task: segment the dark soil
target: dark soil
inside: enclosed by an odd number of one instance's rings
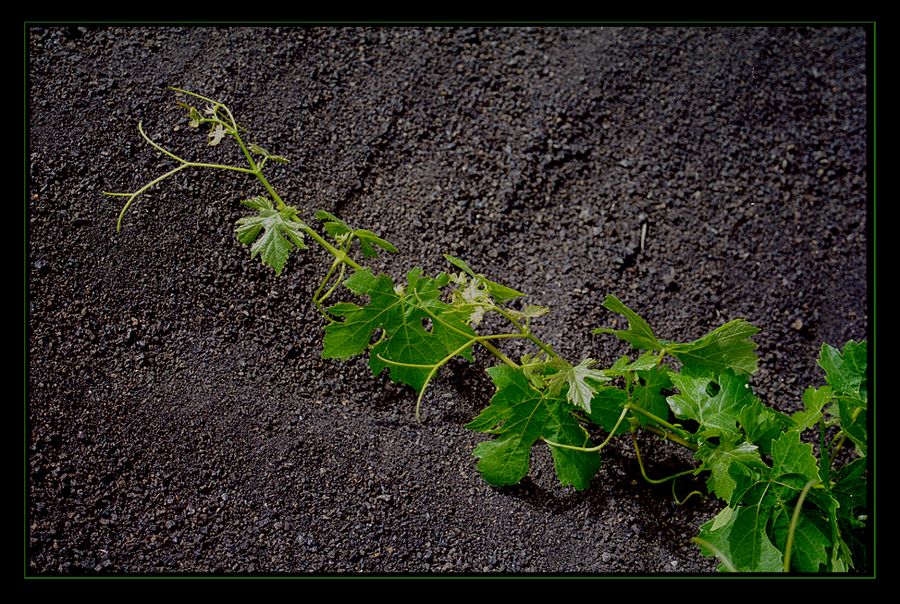
[[[866,32],[860,28],[133,28],[35,27],[29,31],[30,182],[29,221],[29,572],[67,574],[185,572],[645,573],[710,571],[716,566],[688,541],[720,505],[710,497],[675,506],[668,488],[644,484],[627,439],[613,445],[590,489],[580,492],[558,486],[548,452],[536,449],[530,477],[514,488],[492,488],[479,477],[471,450],[483,437],[462,427],[488,403],[487,356],[451,365],[425,398],[423,423],[415,422],[412,391],[371,376],[363,359],[345,363],[320,360],[322,322],[309,301],[328,260],[318,249],[294,255],[281,278],[249,256],[232,234],[241,199],[262,191],[250,178],[206,171],[185,172],[139,201],[116,234],[117,201],[103,198],[100,191],[133,189],[173,166],[139,139],[136,124],[188,157],[232,158],[234,149],[205,149],[203,137],[187,127],[166,84],[185,87],[225,101],[260,144],[294,160],[269,172],[284,198],[307,209],[325,208],[384,235],[402,251],[373,265],[398,277],[417,264],[430,273],[446,268],[440,254],[450,252],[554,309],[540,324],[540,334],[573,361],[589,355],[608,364],[627,349],[589,329],[615,320],[599,303],[611,292],[648,319],[662,338],[689,340],[734,317],[757,324],[761,363],[752,385],[766,401],[784,411],[797,410],[805,386],[822,382],[815,360],[820,345],[867,337]],[[648,436],[642,440],[652,476],[684,469],[690,458]]]

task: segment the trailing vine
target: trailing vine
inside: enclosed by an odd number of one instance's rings
[[[670,483],[677,504],[702,493],[694,490],[679,500],[674,486],[678,477],[705,474],[707,490],[727,504],[713,519],[701,526],[695,541],[704,555],[719,557],[720,570],[751,572],[839,572],[865,568],[868,509],[866,497],[867,411],[866,342],[849,342],[840,350],[823,343],[818,360],[828,385],[805,390],[802,410],[789,416],[762,403],[747,383],[759,365],[753,336],[759,330],[743,319],[732,320],[691,343],[659,339],[645,320],[613,295],[607,296],[602,307],[625,318],[627,329],[597,328],[594,333],[613,335],[635,350],[602,369],[592,357],[570,363],[532,331],[532,322],[549,312],[547,307],[521,304],[523,293],[475,271],[462,259],[445,254],[450,270],[431,277],[414,267],[401,284],[364,266],[363,259],[397,251],[394,245],[370,230],[357,228],[327,211],[315,212],[322,233],[306,222],[298,208],[287,204],[267,179],[264,167],[289,161],[245,140],[246,133],[224,103],[175,87],[190,102],[181,102],[192,128],[208,127],[207,142],[214,147],[229,137],[237,144],[246,166],[188,161],[149,138],[139,121],[138,131],[147,143],[178,165],[132,192],[104,194],[125,199],[116,223],[119,231],[130,206],[148,190],[189,167],[225,171],[256,177],[264,192],[240,202],[252,213],[236,221],[236,238],[280,276],[291,254],[313,242],[333,258],[311,300],[325,321],[322,357],[343,360],[366,353],[373,375],[387,370],[392,380],[412,387],[417,393],[415,413],[418,419],[424,394],[441,367],[457,356],[473,361],[473,348],[482,347],[500,362],[487,370],[496,389],[487,407],[466,427],[491,436],[474,449],[479,471],[490,485],[517,484],[528,472],[533,445],[548,446],[560,484],[586,490],[600,467],[601,451],[618,435],[630,433],[641,475],[652,484]],[[641,429],[691,451],[698,465],[667,477],[652,479],[647,474],[635,434]],[[528,340],[534,351],[515,360],[502,351],[503,340]],[[494,334],[479,332],[483,317],[491,313],[501,316],[507,329]],[[800,436],[818,431],[817,449]],[[590,429],[608,434],[595,444]],[[348,292],[356,302],[340,298]]]

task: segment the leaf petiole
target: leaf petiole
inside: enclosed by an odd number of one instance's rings
[[[590,453],[599,451],[606,447],[615,435],[620,425],[625,418],[629,409],[625,406],[616,423],[605,440],[598,445],[589,448],[559,443],[545,438],[541,439],[550,446],[553,447]]]
[[[796,503],[794,509],[791,519],[784,551],[784,572],[790,572],[790,566],[792,549],[796,530],[802,506],[810,489],[820,481],[817,480],[809,480],[804,486]]]

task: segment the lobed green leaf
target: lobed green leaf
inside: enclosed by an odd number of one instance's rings
[[[408,285],[400,291],[386,275],[375,276],[367,269],[361,269],[354,272],[343,284],[355,294],[368,296],[369,302],[365,307],[342,303],[329,309],[339,319],[325,327],[323,358],[347,359],[365,351],[377,330],[383,330],[383,337],[371,349],[369,364],[375,376],[387,368],[393,381],[410,385],[420,393],[438,367],[457,354],[471,360],[470,348],[476,336],[466,323],[464,315],[440,300],[440,287],[447,284],[444,275],[433,279],[422,276],[420,269],[413,269],[407,276]],[[433,322],[429,329],[425,328],[428,322]]]
[[[698,435],[705,438],[716,437],[726,437],[740,441],[742,435],[737,425],[743,408],[752,403],[755,398],[745,380],[730,373],[723,373],[716,382],[710,378],[688,376],[670,371],[669,375],[675,387],[679,389],[680,393],[667,398],[668,403],[676,417],[683,419],[691,419],[699,422]],[[717,393],[711,394],[713,383],[720,387]]]
[[[240,202],[247,207],[257,211],[257,215],[240,218],[236,224],[236,235],[238,240],[245,245],[251,245],[251,258],[260,255],[263,263],[274,268],[276,275],[280,275],[293,248],[306,249],[303,232],[293,218],[296,214],[296,208],[288,207],[276,211],[269,199],[259,196]]]
[[[572,412],[572,408],[566,399],[535,389],[521,368],[514,368],[504,365],[487,369],[497,389],[489,406],[465,427],[473,430],[497,435],[497,439],[480,443],[473,452],[479,460],[478,468],[488,483],[499,486],[516,484],[528,473],[532,446],[541,438],[564,444],[582,447],[590,446],[589,438]],[[562,484],[582,489],[587,487],[600,465],[599,454],[552,447],[551,452],[558,478]]]
[[[760,330],[741,318],[725,324],[692,343],[666,344],[666,350],[680,360],[683,366],[683,372],[696,376],[713,377],[729,369],[738,375],[748,376],[756,372],[758,365],[757,344],[749,339]]]

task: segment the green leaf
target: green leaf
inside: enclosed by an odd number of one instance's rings
[[[365,257],[374,257],[378,255],[377,247],[392,253],[396,253],[398,248],[368,229],[353,229],[345,222],[329,212],[322,210],[318,210],[315,215],[318,220],[322,221],[325,231],[340,244],[346,236],[351,234],[359,240],[361,249]]]
[[[627,365],[626,369],[632,371],[647,371],[652,370],[658,367],[660,359],[660,356],[657,352],[649,351],[644,353],[634,361]],[[665,381],[669,381],[667,377]]]
[[[844,572],[854,566],[854,559],[850,548],[843,538],[841,531],[841,523],[839,519],[839,510],[842,518],[847,512],[833,495],[824,490],[813,489],[808,492],[808,501],[812,502],[824,515],[831,533],[830,539],[832,544],[831,555],[828,565],[829,572]]]
[[[828,565],[828,549],[832,546],[831,541],[816,525],[808,516],[807,512],[802,512],[799,516],[795,529],[791,555],[790,572],[820,572],[821,565]],[[784,508],[775,515],[772,524],[773,540],[782,553],[785,549],[790,527],[792,508]]]
[[[572,408],[565,399],[548,395],[533,388],[523,371],[503,365],[487,369],[497,389],[489,407],[465,427],[473,430],[498,435],[495,440],[482,442],[474,449],[474,455],[480,459],[478,467],[487,482],[498,486],[516,484],[528,473],[532,446],[542,437],[555,442],[577,446],[590,446],[589,439],[572,413]],[[559,480],[565,485],[573,485],[577,489],[586,488],[599,467],[599,454],[553,448],[551,452]]]
[[[835,483],[832,487],[831,491],[838,502],[843,515],[849,518],[856,515],[856,510],[867,507],[867,492],[865,475],[867,467],[866,458],[857,458],[841,468],[834,476]]]
[[[707,481],[708,492],[713,492],[727,503],[731,503],[736,484],[733,473],[738,472],[749,477],[755,475],[757,470],[767,469],[760,456],[757,446],[745,441],[736,444],[730,441],[726,441],[714,447],[708,443],[702,443],[696,453],[697,458],[702,461],[702,466],[697,470],[709,470],[711,474]]]
[[[792,420],[784,414],[776,411],[763,404],[755,395],[752,400],[743,407],[739,414],[739,423],[747,436],[748,440],[758,445],[762,453],[770,454],[772,440],[777,438],[786,430],[794,427]]]
[[[669,377],[668,371],[662,367],[655,366],[647,370],[640,370],[636,372],[639,380],[634,386],[632,394],[632,402],[637,406],[662,419],[668,417],[669,409],[666,398],[662,393],[662,390],[670,389],[673,385]],[[640,414],[637,419],[643,425],[652,421]],[[640,357],[631,367],[638,363]]]
[[[867,411],[855,405],[844,398],[840,398],[838,402],[839,415],[842,430],[858,448],[860,455],[867,456]]]
[[[477,277],[476,273],[472,270],[466,262],[460,259],[448,254],[444,254],[443,256],[448,262],[472,277]]]
[[[861,342],[848,341],[841,352],[827,344],[823,344],[817,363],[826,371],[826,380],[835,396],[845,399],[855,406],[865,407],[867,398],[866,375],[867,357],[865,341]]]
[[[782,477],[789,474],[799,474],[806,480],[819,480],[817,460],[813,454],[813,448],[811,444],[800,442],[800,435],[798,431],[788,431],[772,442],[772,466],[773,474],[777,477]]]
[[[369,295],[370,303],[364,307],[359,307],[355,310],[342,306],[338,309],[330,308],[329,313],[339,309],[337,314],[343,316],[344,320],[333,323],[325,327],[323,358],[347,359],[365,351],[375,330],[380,329],[386,323],[393,324],[402,320],[399,308],[401,299],[396,293],[390,277],[383,275],[376,277],[367,269],[362,269],[355,272],[344,282],[344,286],[359,295]]]
[[[696,455],[704,462],[702,468],[712,471],[708,486],[728,502],[733,512],[728,518],[701,526],[701,537],[721,551],[740,572],[772,572],[781,570],[787,530],[796,500],[807,481],[818,480],[818,469],[811,445],[801,442],[799,432],[791,429],[772,441],[772,466],[770,470],[762,461],[753,445],[745,442],[735,445],[728,441],[714,448],[708,443],[702,444]],[[795,547],[809,550],[795,556],[796,570],[807,569],[817,570],[819,565],[828,563],[827,547],[832,543],[811,521],[816,513],[804,510],[805,520],[798,524]],[[774,536],[776,543],[771,542],[770,535]]]
[[[496,440],[482,442],[474,449],[474,455],[480,459],[478,467],[487,482],[497,486],[516,484],[528,473],[531,447],[540,437],[548,420],[549,414],[541,393],[533,389],[522,372],[506,366],[500,366],[487,369],[497,389],[490,406],[466,426],[472,430],[485,431],[484,427],[489,425],[491,433],[499,435]]]
[[[830,387],[824,386],[817,389],[811,387],[806,389],[803,396],[804,409],[791,415],[791,417],[797,429],[802,432],[816,425],[822,417],[822,408],[832,400],[832,395]]]
[[[745,380],[730,373],[724,373],[718,378],[719,391],[714,395],[709,395],[710,385],[715,382],[709,378],[688,376],[670,372],[669,376],[680,393],[667,398],[669,406],[678,418],[695,420],[700,423],[698,435],[707,438],[718,436],[730,437],[735,440],[740,440],[742,436],[737,426],[741,410],[755,399]]]
[[[768,510],[753,506],[734,509],[728,514],[723,510],[717,517],[701,526],[700,538],[716,547],[731,563],[738,572],[778,572],[782,570],[782,554],[771,542],[766,531],[766,526],[769,520]],[[714,555],[713,551],[701,545],[701,551],[706,555]]]
[[[603,382],[611,380],[602,371],[590,368],[597,362],[590,358],[586,358],[575,366],[566,363],[564,367],[552,377],[549,386],[551,393],[556,394],[560,392],[564,386],[568,384],[567,399],[572,405],[580,407],[590,414],[591,410],[591,400],[597,387],[589,384],[588,380],[595,382]]]
[[[535,318],[543,316],[549,313],[550,309],[544,306],[528,305],[521,311],[513,309],[506,309],[510,314],[516,318],[521,320]]]
[[[701,525],[698,537],[704,541],[698,544],[702,555],[709,557],[718,557],[722,563],[716,569],[721,572],[732,569],[737,571],[731,559],[731,547],[729,539],[735,518],[735,510],[730,507],[725,507],[712,519]],[[707,543],[714,548],[708,547]]]
[[[766,527],[769,517],[768,508],[755,507],[743,507],[737,510],[729,537],[729,541],[731,545],[732,561],[740,572],[778,572],[782,570],[783,564],[782,554],[772,543],[767,534]]]
[[[730,369],[736,374],[748,376],[756,372],[758,365],[757,344],[749,338],[760,330],[742,319],[737,319],[720,327],[694,342],[679,344],[667,344],[666,349],[683,363],[683,372],[698,376],[712,377]]]
[[[849,341],[840,352],[827,344],[823,344],[817,363],[826,371],[826,379],[833,394],[837,399],[837,411],[842,431],[855,444],[861,455],[867,455],[867,346],[866,341],[860,342]]]
[[[284,164],[289,163],[288,159],[282,156],[278,155],[274,155],[269,152],[265,149],[258,145],[253,144],[248,145],[248,150],[252,153],[256,155],[260,155],[267,159],[275,162]]]
[[[322,210],[318,210],[315,215],[318,220],[322,221],[326,233],[336,240],[339,237],[343,237],[353,230],[342,220],[327,211]]]
[[[624,407],[628,400],[628,394],[623,390],[610,386],[605,386],[597,389],[592,399],[589,417],[593,422],[602,427],[608,432],[612,432],[616,425]],[[628,421],[624,421],[619,425],[616,435],[626,432],[628,428]]]
[[[397,253],[397,248],[392,244],[369,230],[363,229],[353,231],[355,236],[359,239],[364,256],[369,257],[376,257],[378,253],[375,246],[391,253]]]
[[[493,281],[481,275],[478,276],[492,297],[498,305],[503,305],[512,300],[519,297],[525,296],[526,294]]]
[[[867,452],[867,345],[865,341],[860,342],[848,341],[841,351],[827,344],[823,344],[817,363],[825,370],[827,381],[833,394],[837,399],[837,410],[842,430],[857,447],[864,457]]]
[[[628,321],[629,326],[628,330],[617,330],[609,328],[595,328],[592,333],[597,334],[611,334],[631,344],[635,349],[661,350],[664,346],[654,335],[647,322],[613,295],[608,295],[601,306],[611,311],[625,316]]]
[[[329,313],[334,316],[344,316],[352,312],[356,311],[361,310],[361,307],[353,303],[341,302],[333,305],[328,309]]]
[[[387,275],[374,276],[368,269],[361,269],[354,272],[343,284],[355,294],[369,296],[369,302],[365,307],[342,305],[337,308],[339,320],[325,326],[323,357],[345,359],[361,353],[367,349],[375,331],[384,329],[384,336],[371,350],[369,365],[375,376],[388,367],[392,381],[408,384],[420,392],[439,366],[448,361],[455,353],[471,360],[470,346],[474,343],[475,333],[464,322],[465,316],[440,300],[442,286],[446,284],[445,275],[432,278],[422,277],[420,269],[413,269],[407,276],[408,285],[399,292]],[[433,320],[430,330],[424,324]]]
[[[569,485],[573,486],[578,490],[585,490],[600,467],[600,456],[599,452],[590,453],[555,447],[550,447],[555,469],[560,483],[564,486]],[[589,437],[572,412],[572,409],[556,400],[548,404],[549,413],[542,433],[543,437],[555,442],[567,444],[575,444],[583,447],[589,445]]]
[[[276,275],[280,274],[293,247],[305,250],[304,235],[298,224],[291,219],[296,215],[296,208],[286,207],[281,210],[274,209],[271,202],[266,197],[259,196],[240,202],[245,206],[259,213],[254,216],[243,217],[236,222],[236,236],[242,244],[251,244],[251,258],[260,255],[263,263],[275,269]]]

